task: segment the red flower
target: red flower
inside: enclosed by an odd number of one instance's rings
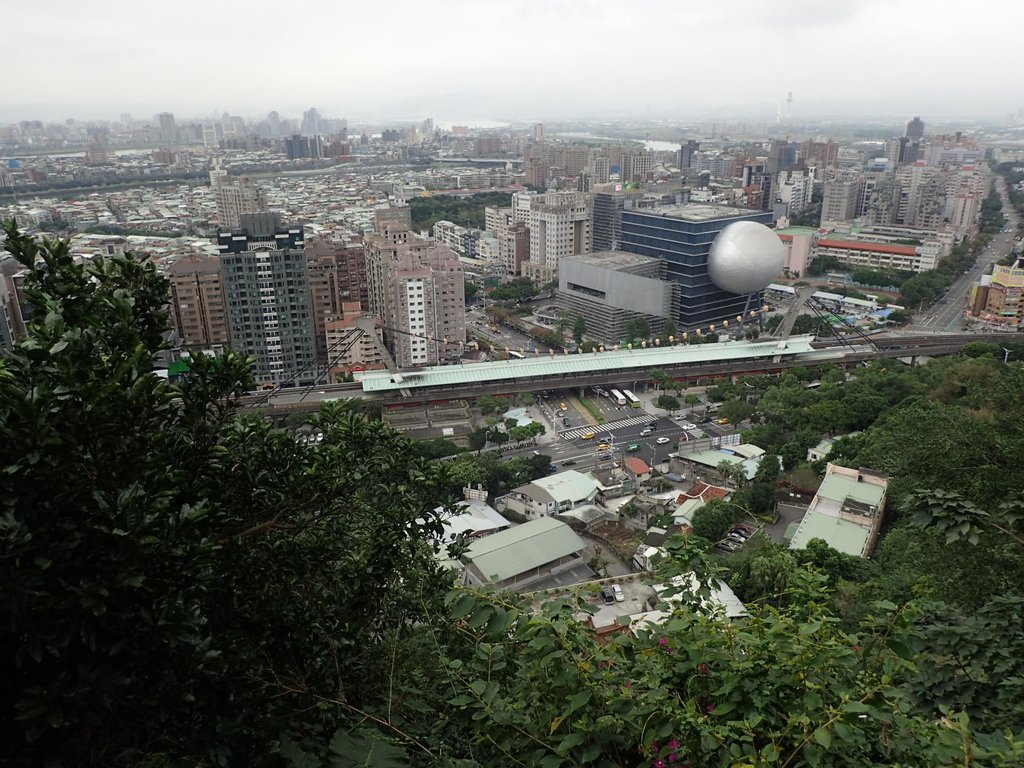
[[[679,741],[673,738],[667,743],[667,747],[671,750],[677,750],[680,745]]]
[[[658,759],[660,760],[656,760],[653,764],[653,768],[666,768],[666,763],[662,760]]]

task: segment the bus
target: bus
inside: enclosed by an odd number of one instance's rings
[[[623,390],[622,394],[630,406],[630,407],[638,409],[641,408],[641,403],[637,397],[629,390]]]
[[[609,393],[609,398],[615,403],[620,406],[626,404],[626,399],[620,391],[616,389],[612,389]]]

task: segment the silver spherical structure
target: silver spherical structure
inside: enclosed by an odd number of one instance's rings
[[[711,246],[708,259],[708,269],[711,280],[718,288],[736,294],[747,294],[763,289],[782,273],[785,257],[782,242],[775,232],[762,224],[751,221],[741,221],[727,225],[716,237]]]

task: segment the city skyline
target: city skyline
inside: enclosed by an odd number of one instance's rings
[[[275,5],[230,3],[217,19],[195,0],[182,2],[176,15],[191,23],[156,25],[116,0],[99,1],[86,7],[61,1],[40,6],[24,4],[9,11],[8,59],[31,62],[8,85],[0,120],[113,119],[125,111],[146,119],[164,110],[187,116],[233,112],[255,117],[272,109],[294,115],[315,104],[324,115],[369,120],[449,115],[468,120],[608,118],[683,119],[730,114],[772,119],[793,92],[793,117],[857,117],[926,114],[938,117],[1000,118],[1021,108],[1019,93],[1007,93],[999,73],[1014,71],[1013,32],[1024,11],[990,0],[963,7],[912,0],[824,5],[798,0],[766,5],[746,0],[725,6],[682,4],[650,0],[630,6],[627,15],[611,0],[572,3],[482,2],[413,3],[397,0],[387,6],[308,4],[302,17],[327,32],[317,44],[301,46],[302,55],[268,55],[259,41],[280,24]],[[236,77],[209,76],[234,58],[239,64]]]

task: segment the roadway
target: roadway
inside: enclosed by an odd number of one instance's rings
[[[1018,224],[1017,216],[1009,199],[1004,179],[1000,175],[996,181],[996,189],[1003,203],[1003,213],[1006,219],[1004,230],[999,232],[979,255],[974,266],[954,281],[943,296],[923,314],[916,317],[910,328],[916,330],[946,331],[960,330],[963,316],[972,285],[996,262],[1011,252],[1014,237]]]
[[[503,452],[503,456],[528,455],[535,451],[550,456],[553,464],[566,469],[574,468],[583,471],[612,466],[612,462],[601,462],[599,454],[611,454],[615,460],[630,456],[639,457],[652,466],[668,461],[669,454],[677,450],[678,442],[686,432],[681,425],[667,418],[652,416],[641,411],[631,409],[629,413],[622,414],[627,418],[585,428],[595,434],[594,438],[584,439],[578,435],[580,428],[563,430],[567,437],[560,436],[557,441],[530,448]],[[610,451],[599,451],[598,447],[604,440],[610,447]],[[650,424],[657,422],[653,431],[646,435],[642,434]],[[640,449],[631,453],[627,450],[630,445],[638,445]],[[657,444],[657,438],[668,438],[668,443]]]

